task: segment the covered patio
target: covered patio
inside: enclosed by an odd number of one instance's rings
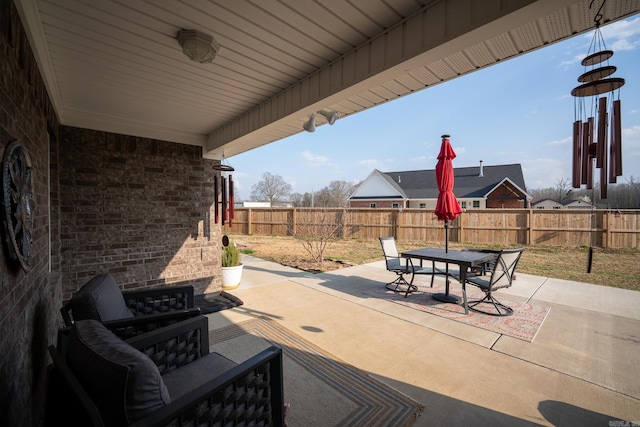
[[[220,290],[221,223],[213,218],[219,202],[213,189],[224,159],[301,132],[311,113],[336,111],[342,118],[593,29],[593,13],[587,0],[464,0],[268,1],[175,1],[0,0],[0,151],[19,145],[26,168],[20,194],[27,216],[4,210],[13,228],[25,235],[17,246],[3,232],[0,275],[0,425],[39,426],[42,422],[49,345],[56,343],[62,303],[94,275],[111,272],[122,290],[192,284],[198,293]],[[544,422],[541,401],[622,419],[637,419],[638,390],[633,388],[632,346],[639,341],[625,322],[637,322],[619,310],[636,297],[613,290],[605,311],[592,309],[582,287],[526,287],[517,289],[568,307],[563,319],[555,309],[532,346],[527,346],[429,316],[366,299],[351,291],[386,275],[383,269],[370,265],[312,277],[255,260],[238,294],[246,301],[243,310],[230,310],[211,317],[228,323],[227,315],[259,312],[276,316],[292,331],[308,324],[324,333],[299,332],[339,358],[390,381],[398,389],[426,404],[420,422],[463,420],[468,408],[490,424],[494,416],[509,415],[500,421]],[[210,64],[191,61],[183,52],[176,36],[184,29],[214,35],[222,47]],[[639,1],[609,0],[603,10],[603,26],[640,12]],[[506,383],[497,399],[479,395],[471,380]],[[390,357],[406,359],[404,371],[391,371]],[[561,367],[544,367],[544,359],[556,354]],[[525,374],[535,383],[518,399]],[[618,369],[589,369],[595,362]],[[457,402],[463,410],[444,414]],[[541,357],[526,362],[535,348]],[[578,318],[580,327],[563,330]],[[560,373],[574,366],[578,372]],[[486,373],[498,368],[495,378]]]
[[[241,287],[231,292],[244,301],[245,305],[209,315],[211,330],[257,318],[269,318],[329,353],[342,363],[353,365],[425,406],[414,425],[506,425],[605,426],[640,420],[640,386],[637,380],[640,372],[636,356],[640,329],[640,294],[636,292],[519,273],[513,287],[499,292],[502,297],[550,307],[550,311],[533,341],[529,342],[372,297],[364,292],[383,286],[392,278],[382,261],[315,275],[244,255],[245,271]],[[285,400],[292,404],[290,415],[293,425],[310,425],[319,405],[332,406],[319,396],[308,401],[292,403],[295,396],[287,395],[288,375],[285,371]],[[316,418],[317,425],[330,425],[331,411],[327,411],[325,422]],[[415,279],[428,283],[428,277]]]

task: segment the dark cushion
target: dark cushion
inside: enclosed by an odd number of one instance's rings
[[[170,395],[171,399],[175,400],[187,394],[236,366],[236,363],[217,353],[208,353],[207,355],[177,369],[172,370],[166,373],[162,376]]]
[[[102,322],[119,319],[135,317],[134,315],[126,305],[124,298],[112,275],[108,273],[105,273],[94,277],[88,282],[77,292],[73,296],[70,302],[70,305],[74,321],[80,320],[93,319]]]
[[[170,402],[170,396],[158,369],[150,358],[117,337],[99,322],[94,320],[76,321],[69,336],[67,351],[67,362],[74,374],[85,388],[98,408],[107,425],[125,425],[151,414]]]

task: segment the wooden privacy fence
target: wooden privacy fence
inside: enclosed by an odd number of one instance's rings
[[[484,209],[465,211],[449,225],[449,242],[488,244],[546,245],[571,247],[590,246],[608,248],[637,248],[640,239],[639,222],[640,210],[624,210],[620,211],[573,209]],[[290,235],[294,232],[306,233],[316,225],[332,222],[340,226],[338,237],[373,239],[383,236],[395,236],[398,241],[444,241],[444,223],[436,218],[433,210],[417,209],[399,209],[283,208],[236,208],[232,227],[224,226],[222,231],[243,234],[272,235]]]

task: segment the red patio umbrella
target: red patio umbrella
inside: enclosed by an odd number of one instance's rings
[[[454,175],[452,161],[456,156],[449,140],[450,135],[442,135],[442,143],[440,152],[438,156],[438,162],[435,169],[436,175],[436,179],[439,191],[435,212],[438,219],[445,221],[445,247],[447,253],[448,251],[448,234],[449,222],[455,219],[462,211],[462,210],[453,192],[454,182]]]
[[[452,160],[457,156],[451,146],[449,139],[450,135],[442,135],[442,143],[435,171],[439,193],[435,210],[435,214],[439,219],[444,221],[445,233],[445,252],[448,253],[448,236],[449,222],[455,219],[462,211],[462,210],[453,192],[454,182],[454,174]],[[441,302],[458,303],[460,298],[449,293],[449,270],[447,262],[446,266],[445,277],[446,289],[444,294],[440,293],[434,294],[433,298]]]

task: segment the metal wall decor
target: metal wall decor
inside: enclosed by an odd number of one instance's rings
[[[11,262],[18,262],[26,272],[33,268],[33,260],[31,256],[31,249],[33,242],[34,220],[35,202],[33,189],[31,161],[27,150],[15,139],[7,147],[5,151],[2,166],[3,199],[2,203],[3,213],[2,217],[7,254]]]
[[[234,192],[232,175],[229,173],[235,170],[232,166],[221,163],[219,165],[214,166],[214,170],[222,172],[219,178],[216,174],[214,177],[214,218],[216,225],[220,219],[223,227],[227,221],[230,228],[233,224],[234,212]]]
[[[617,177],[622,175],[622,150],[620,89],[625,83],[624,78],[610,77],[618,69],[607,62],[615,53],[606,48],[600,29],[600,24],[603,17],[601,13],[607,0],[604,0],[595,15],[595,32],[588,54],[582,61],[585,71],[577,80],[582,84],[572,89],[571,94],[574,98],[575,120],[573,126],[573,142],[572,185],[574,189],[585,185],[587,189],[593,189],[594,167],[599,169],[600,199],[607,199],[607,183],[616,183]],[[597,97],[603,94],[610,94],[608,96]],[[591,9],[595,0],[591,1]],[[606,65],[599,65],[606,61]]]

